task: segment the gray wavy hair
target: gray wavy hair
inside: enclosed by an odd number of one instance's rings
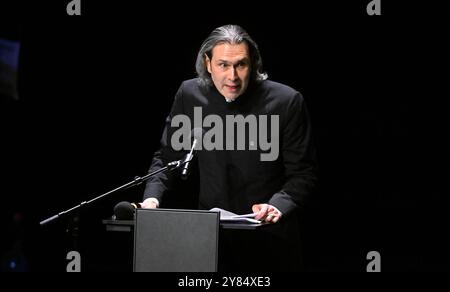
[[[212,56],[212,51],[215,46],[222,43],[236,44],[240,44],[244,42],[248,45],[251,62],[251,80],[258,82],[267,79],[268,77],[267,73],[263,72],[262,59],[257,45],[245,30],[241,27],[237,25],[224,25],[213,30],[203,43],[198,53],[196,63],[196,71],[198,75],[201,86],[211,85],[212,82],[210,74],[207,70],[205,60],[205,53],[211,60]]]

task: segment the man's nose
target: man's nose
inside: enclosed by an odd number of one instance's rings
[[[229,74],[229,79],[233,81],[237,79],[238,78],[236,68],[232,67]]]

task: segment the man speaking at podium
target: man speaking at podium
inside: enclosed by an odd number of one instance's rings
[[[296,270],[296,263],[287,263],[294,257],[292,251],[298,251],[298,230],[296,213],[312,192],[317,180],[316,173],[317,168],[309,118],[304,99],[299,92],[285,85],[268,80],[263,70],[261,56],[257,45],[243,29],[236,25],[227,25],[214,29],[203,43],[198,53],[196,64],[197,78],[185,81],[181,85],[175,97],[161,140],[161,149],[155,153],[149,172],[155,171],[169,162],[180,159],[189,151],[189,147],[182,147],[190,138],[180,134],[197,127],[203,128],[203,135],[197,139],[194,155],[196,159],[200,181],[198,208],[206,210],[217,207],[239,214],[255,213],[255,219],[274,224],[275,233],[265,232],[249,240],[230,239],[228,243],[236,245],[228,252],[238,258],[243,255],[248,257],[248,265],[239,259],[239,263],[228,263],[236,270],[271,271]],[[148,180],[141,205],[145,208],[157,208],[162,201],[164,193],[172,188],[179,173],[171,172],[156,175]],[[184,166],[184,172],[190,171],[189,166]]]

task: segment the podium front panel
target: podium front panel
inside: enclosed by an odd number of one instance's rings
[[[150,209],[136,209],[134,247],[134,271],[139,272],[217,272],[218,258],[219,213],[215,212],[192,210]]]

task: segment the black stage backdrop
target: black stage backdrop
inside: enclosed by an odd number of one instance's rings
[[[3,2],[0,7],[0,38],[21,42],[18,76],[19,100],[1,96],[1,244],[2,270],[65,271],[67,252],[73,248],[65,218],[41,228],[39,221],[147,173],[153,152],[157,149],[164,121],[181,80],[195,77],[194,61],[202,40],[217,26],[233,23],[243,26],[258,43],[270,78],[298,89],[306,99],[311,115],[320,165],[320,186],[302,215],[302,232],[305,269],[309,271],[366,271],[368,251],[377,251],[381,254],[382,271],[437,271],[449,269],[447,227],[449,148],[445,101],[448,97],[448,49],[445,11],[427,1],[412,4],[409,0],[393,5],[382,0],[382,16],[368,16],[365,7],[371,1],[300,1],[294,5],[278,1],[218,4],[195,2],[190,3],[142,4],[146,1],[82,1],[82,16],[68,16],[65,9],[68,1]],[[106,232],[101,220],[111,216],[114,205],[120,201],[139,201],[143,190],[141,186],[100,201],[82,211],[78,243],[82,252],[84,271],[127,270],[130,266],[125,249],[127,238],[120,247],[118,240]],[[173,202],[189,204],[194,183],[188,183],[189,187]]]

